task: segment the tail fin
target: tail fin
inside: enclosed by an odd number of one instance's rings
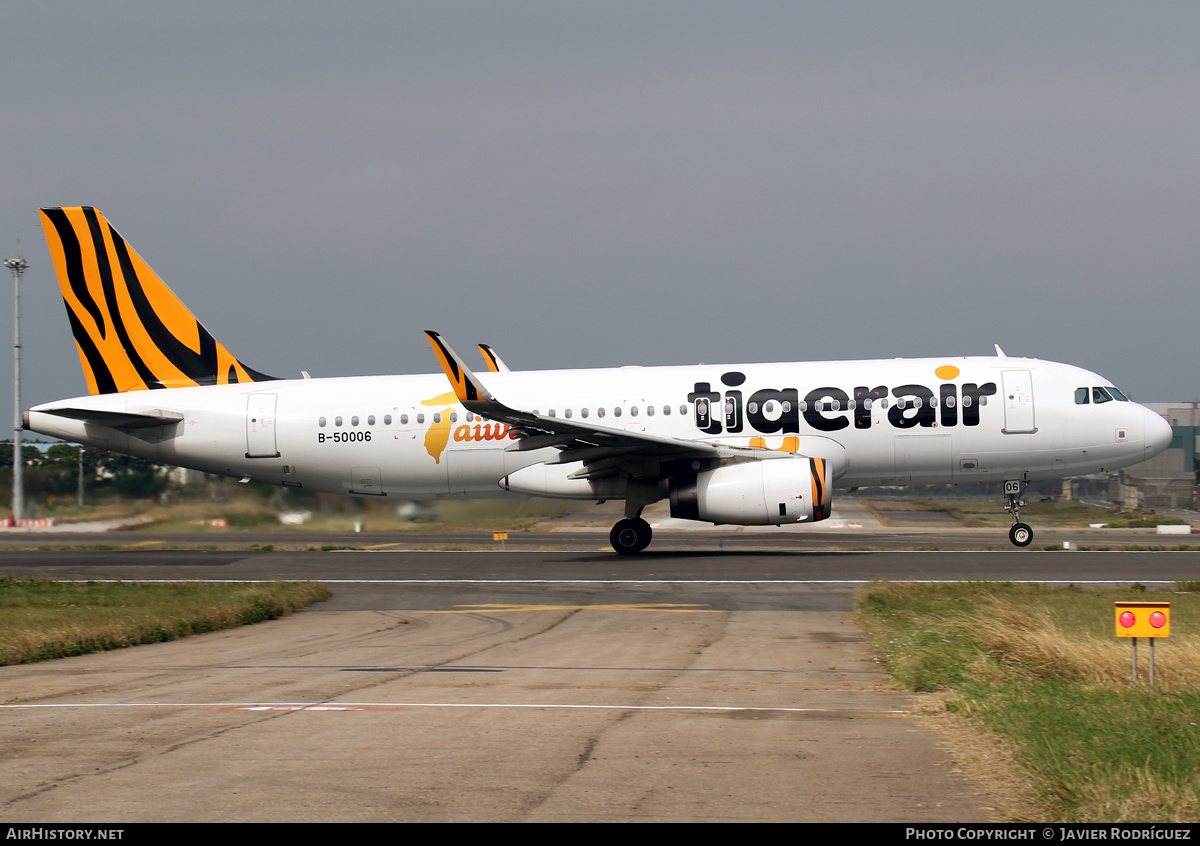
[[[275,379],[245,366],[221,346],[96,209],[89,207],[40,209],[41,217],[90,393],[99,394],[158,388],[268,381]]]

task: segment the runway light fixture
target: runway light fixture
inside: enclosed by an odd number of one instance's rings
[[[1117,637],[1132,638],[1132,657],[1131,680],[1133,685],[1137,685],[1137,638],[1142,637],[1149,638],[1149,684],[1152,689],[1154,685],[1154,645],[1157,638],[1170,636],[1170,602],[1115,602],[1115,633]]]

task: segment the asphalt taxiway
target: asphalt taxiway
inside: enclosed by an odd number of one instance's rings
[[[93,579],[318,579],[331,585],[335,598],[283,620],[171,642],[0,670],[0,809],[9,821],[622,821],[637,820],[970,822],[989,818],[988,801],[955,771],[952,756],[913,714],[915,699],[890,688],[848,615],[853,589],[869,579],[990,579],[1161,584],[1200,574],[1200,552],[801,552],[764,549],[671,550],[623,559],[598,549],[486,552],[164,550],[151,548],[8,551],[0,558],[0,575]]]

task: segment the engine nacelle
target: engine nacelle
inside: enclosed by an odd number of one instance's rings
[[[775,525],[825,520],[831,513],[833,469],[832,463],[824,459],[796,456],[789,458],[739,463],[720,467],[691,476],[672,480],[670,496],[672,517],[712,522],[716,524]]]

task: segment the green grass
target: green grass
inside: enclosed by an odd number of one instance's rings
[[[856,601],[857,615],[897,684],[915,691],[940,691],[945,704],[944,719],[961,719],[983,737],[998,739],[1010,750],[1032,792],[1032,805],[1008,814],[1012,819],[1075,822],[1186,822],[1200,818],[1200,635],[1200,594],[1148,594],[1135,589],[1102,590],[977,583],[934,585],[876,583],[861,590]],[[1113,601],[1148,598],[1172,602],[1172,637],[1157,644],[1155,691],[1146,686],[1146,640],[1140,648],[1140,684],[1130,685],[1130,641],[1114,637]],[[1195,589],[1196,581],[1178,585],[1179,589]]]
[[[1023,522],[1042,527],[1080,527],[1111,520],[1114,512],[1101,508],[1082,504],[1076,501],[1045,502],[1041,501],[1030,501],[1021,511]],[[994,501],[921,499],[914,501],[930,511],[942,511],[963,522],[963,526],[974,527],[1008,526],[1012,518],[1003,509],[1002,504]]]
[[[269,500],[248,495],[215,501],[196,499],[164,505],[142,504],[141,522],[127,526],[122,530],[129,533],[236,534],[262,531],[308,533],[350,533],[358,523],[363,532],[393,532],[397,533],[459,531],[525,531],[546,518],[563,512],[566,506],[559,501],[540,502],[524,508],[518,503],[506,500],[456,501],[437,503],[434,520],[414,521],[397,516],[393,507],[373,502],[356,503],[348,499],[337,503],[346,509],[322,513],[316,503],[300,503],[284,506],[272,505]],[[312,517],[304,524],[286,525],[279,523],[279,512],[296,509],[313,511]],[[224,525],[214,525],[212,521],[224,521]]]
[[[1145,515],[1141,517],[1134,517],[1116,520],[1106,523],[1104,528],[1155,528],[1160,525],[1187,525],[1187,521],[1179,518],[1157,515]]]
[[[194,584],[78,583],[0,577],[0,665],[24,663],[160,641],[278,618],[331,596],[330,590],[315,582],[278,582],[255,584]]]

